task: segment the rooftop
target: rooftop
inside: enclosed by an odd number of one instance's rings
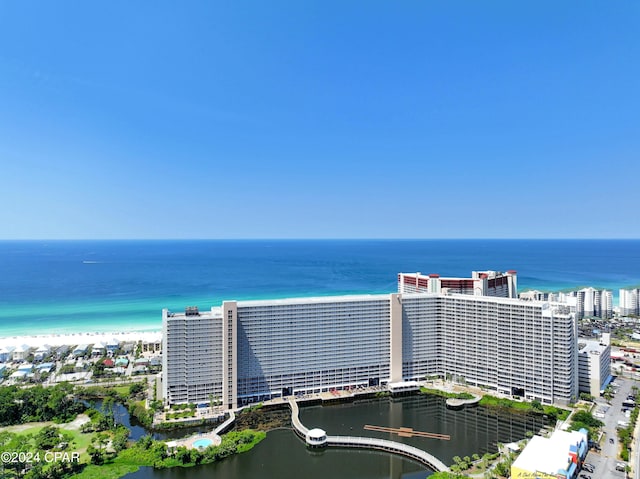
[[[586,439],[586,433],[575,431],[555,431],[549,439],[541,436],[535,436],[532,438],[513,464],[512,467],[533,472],[538,472],[553,475],[566,471],[570,466],[570,458],[569,454],[571,446],[574,446]]]

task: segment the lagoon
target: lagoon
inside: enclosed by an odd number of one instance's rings
[[[381,398],[327,406],[301,407],[300,418],[307,427],[320,427],[332,435],[355,435],[379,437],[403,442],[428,451],[447,464],[453,463],[453,457],[496,452],[498,443],[507,443],[525,438],[528,432],[537,433],[546,423],[542,416],[522,413],[517,411],[478,406],[459,410],[447,409],[444,398],[428,395],[417,395],[397,399]],[[270,478],[338,479],[345,478],[395,478],[414,479],[428,477],[433,472],[414,462],[391,454],[351,449],[335,449],[311,450],[287,427],[268,432],[267,438],[250,451],[224,460],[215,464],[185,469],[156,470],[144,467],[138,472],[128,475],[125,479],[202,479],[221,476],[226,479],[242,479],[251,477]],[[450,441],[422,438],[400,438],[395,435],[364,430],[365,424],[394,427],[411,427],[415,430],[452,435]]]

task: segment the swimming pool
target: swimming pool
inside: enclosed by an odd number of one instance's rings
[[[197,440],[193,442],[193,446],[199,449],[203,449],[213,444],[213,440],[208,438],[203,438]]]

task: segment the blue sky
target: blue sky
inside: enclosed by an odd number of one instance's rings
[[[135,2],[127,1],[98,2],[70,1],[0,2],[0,239],[155,238],[548,238],[640,237],[640,60],[640,3],[634,0],[610,2],[416,1],[399,2],[361,1],[249,2],[245,1]]]

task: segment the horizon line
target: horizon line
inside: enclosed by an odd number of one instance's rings
[[[430,237],[325,237],[258,237],[254,238],[250,237],[225,238],[205,237],[184,238],[176,237],[163,237],[146,238],[142,237],[96,238],[0,238],[0,242],[26,242],[49,241],[112,241],[116,242],[125,241],[245,241],[477,241],[481,240],[502,241],[516,241],[520,240],[533,241],[600,241],[604,240],[617,241],[639,241],[640,237]]]

